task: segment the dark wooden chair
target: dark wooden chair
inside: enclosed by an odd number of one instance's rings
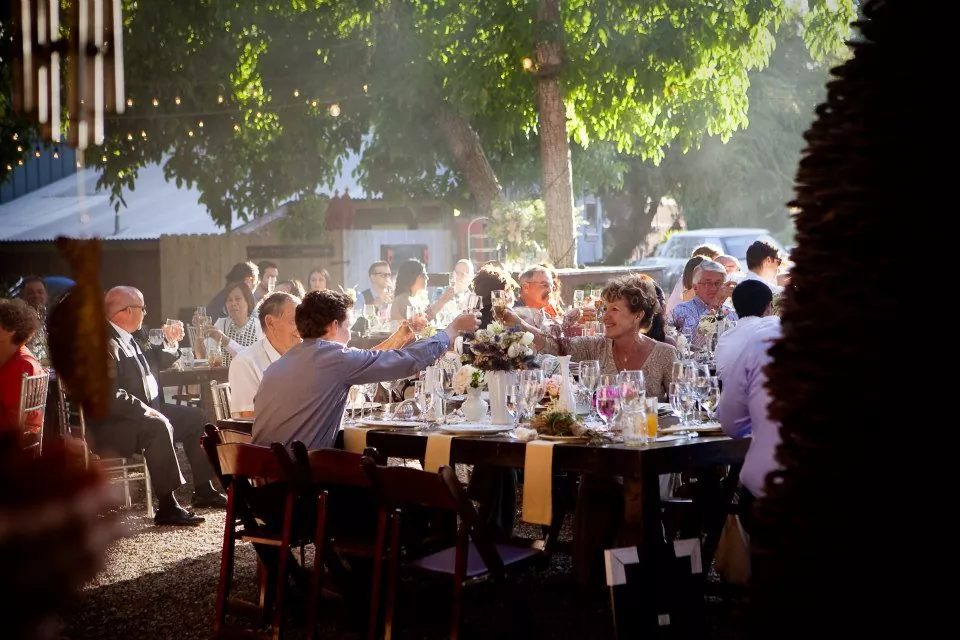
[[[504,578],[506,568],[535,560],[543,556],[543,542],[529,540],[494,543],[495,536],[483,522],[451,467],[445,465],[436,474],[403,467],[389,467],[378,465],[376,460],[364,456],[362,465],[370,477],[375,492],[380,502],[376,545],[385,552],[374,557],[374,576],[368,633],[371,640],[376,636],[378,625],[382,556],[386,555],[388,563],[386,604],[384,615],[384,638],[391,639],[397,579],[401,563],[400,533],[404,510],[411,506],[446,510],[457,515],[459,519],[456,545],[423,556],[407,557],[402,563],[404,569],[451,576],[453,581],[450,639],[458,638],[462,591],[466,584],[487,577],[497,580]]]
[[[274,452],[289,481],[297,487],[297,494],[304,501],[311,500],[315,502],[316,516],[316,528],[313,536],[315,551],[311,580],[311,591],[307,612],[307,639],[315,638],[325,572],[325,561],[329,555],[372,558],[376,552],[374,519],[376,512],[371,492],[371,517],[368,528],[363,526],[364,492],[370,492],[370,478],[361,465],[362,455],[335,449],[322,449],[309,451],[301,441],[292,443],[293,457],[279,442],[273,445]],[[387,460],[374,449],[368,447],[363,454],[385,465]]]
[[[207,424],[207,432],[203,445],[228,492],[219,582],[213,634],[218,638],[227,633],[224,627],[227,608],[256,612],[264,622],[270,617],[271,632],[268,637],[279,639],[282,630],[284,595],[289,562],[295,562],[290,552],[291,546],[307,544],[312,538],[306,527],[299,527],[295,520],[295,487],[288,482],[272,448],[244,443],[220,442],[217,428]],[[249,542],[256,547],[271,547],[277,550],[272,580],[265,580],[261,572],[260,605],[229,598],[233,570],[235,545],[238,541]],[[275,583],[275,592],[270,599],[267,593],[269,581]],[[261,571],[268,571],[269,563],[261,563]]]

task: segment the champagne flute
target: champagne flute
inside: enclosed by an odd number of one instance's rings
[[[582,289],[578,289],[573,292],[573,306],[576,308],[580,308],[584,306],[585,298],[585,293]]]
[[[493,318],[498,322],[502,322],[503,317],[503,313],[509,302],[507,292],[503,290],[491,291],[491,299]]]

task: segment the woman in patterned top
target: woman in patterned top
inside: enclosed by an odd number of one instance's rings
[[[219,318],[210,330],[209,337],[219,343],[224,350],[224,366],[229,366],[233,356],[244,348],[253,344],[263,337],[262,329],[255,313],[255,303],[249,287],[243,282],[228,284],[225,289],[226,295],[225,302],[227,317]]]
[[[601,298],[606,306],[604,318],[605,335],[571,337],[567,345],[561,345],[556,338],[526,324],[511,310],[505,316],[505,324],[511,325],[520,324],[535,336],[535,346],[542,354],[557,354],[563,347],[571,357],[572,361],[596,360],[600,362],[601,374],[615,375],[621,370],[643,370],[647,397],[667,399],[673,364],[678,358],[676,348],[645,335],[661,310],[654,282],[641,274],[629,274],[612,280],[602,291]]]

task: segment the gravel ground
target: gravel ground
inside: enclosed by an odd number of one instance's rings
[[[65,636],[74,640],[125,638],[186,640],[210,637],[218,578],[224,518],[223,510],[200,510],[208,521],[196,528],[154,527],[141,501],[120,514],[129,534],[112,547],[105,568],[83,592],[77,609],[66,621]],[[547,568],[523,570],[504,588],[485,582],[466,588],[461,623],[461,638],[613,639],[609,599],[605,589],[588,596],[576,588],[570,576],[570,557],[558,552]],[[395,637],[428,640],[446,638],[449,582],[405,577],[399,589]],[[325,600],[321,610],[322,638],[357,639],[364,635],[366,622],[366,601]],[[741,638],[742,607],[708,601],[708,614],[713,632],[710,638]],[[239,545],[236,554],[234,596],[253,599],[256,579],[255,555],[250,545]],[[302,638],[304,622],[291,616],[283,633],[286,638]],[[533,537],[534,530],[518,532]],[[187,504],[189,490],[182,496]]]

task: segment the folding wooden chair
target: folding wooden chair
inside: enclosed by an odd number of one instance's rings
[[[402,565],[406,569],[451,576],[453,581],[450,639],[458,638],[462,591],[465,584],[488,577],[498,580],[504,578],[506,568],[535,560],[543,556],[543,541],[516,541],[498,544],[494,542],[495,537],[480,518],[451,467],[443,466],[436,474],[403,467],[380,466],[373,458],[363,457],[362,465],[370,476],[375,493],[380,501],[377,536],[377,547],[384,550],[388,560],[387,593],[384,621],[384,637],[389,640],[392,632],[397,576],[401,564],[400,533],[403,510],[410,505],[453,511],[459,518],[456,545],[427,555],[404,560]],[[371,603],[368,636],[371,640],[376,637],[379,612],[379,584],[382,571],[382,552],[374,555],[374,585]]]

